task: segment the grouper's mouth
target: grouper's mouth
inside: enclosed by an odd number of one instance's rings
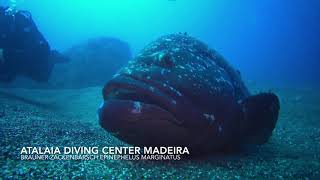
[[[177,90],[167,85],[165,86],[159,82],[130,75],[126,75],[122,74],[114,78],[107,83],[103,90],[103,94],[104,102],[98,111],[100,125],[109,132],[120,139],[131,144],[138,145],[148,145],[152,146],[167,145],[181,145],[190,144],[191,140],[194,144],[198,144],[198,140],[191,136],[190,130],[195,131],[200,135],[204,129],[208,128],[208,123],[201,112],[184,96]]]
[[[105,129],[117,137],[129,143],[138,145],[142,144],[144,145],[148,144],[153,146],[155,141],[158,144],[174,144],[184,139],[186,133],[185,128],[180,126],[183,122],[177,119],[179,112],[177,111],[179,102],[170,92],[161,88],[155,83],[129,75],[121,75],[114,78],[107,83],[103,90],[104,103],[99,110],[100,125]],[[148,133],[148,138],[144,135]]]
[[[135,106],[133,110],[138,110],[137,104],[145,104],[149,105],[156,106],[161,109],[170,113],[176,117],[176,113],[177,99],[170,94],[166,90],[166,92],[160,87],[150,80],[140,78],[130,75],[122,75],[116,77],[107,83],[103,90],[104,101],[115,100],[130,101],[135,103]],[[174,123],[180,124],[181,122],[177,121],[176,119],[172,119]]]

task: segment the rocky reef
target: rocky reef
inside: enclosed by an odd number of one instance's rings
[[[125,42],[115,38],[105,37],[96,38],[75,46],[66,51],[64,54],[71,58],[70,62],[66,64],[60,64],[56,65],[51,78],[50,82],[54,87],[73,88],[79,88],[95,86],[100,86],[104,84],[106,80],[110,79],[115,72],[128,62],[131,57],[130,46]]]
[[[103,86],[107,79],[111,79],[112,75],[119,69],[126,64],[131,57],[131,51],[128,43],[119,39],[111,37],[99,37],[97,38],[93,38],[78,44],[66,50],[63,54],[70,58],[70,62],[60,64],[56,64],[52,72],[51,77],[48,83],[38,83],[24,77],[19,77],[13,82],[9,84],[0,84],[0,87],[23,88],[49,89],[74,88],[83,88],[95,86]]]

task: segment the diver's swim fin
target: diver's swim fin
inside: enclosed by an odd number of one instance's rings
[[[70,62],[70,58],[69,58],[55,50],[51,50],[50,52],[49,59],[53,64],[62,63],[66,63]]]
[[[257,95],[251,96],[246,99],[242,102],[243,109],[245,122],[248,125],[245,132],[245,142],[249,144],[262,144],[268,141],[269,137],[270,137],[278,119],[279,112],[280,108],[280,103],[278,98],[275,94],[271,93],[262,93]]]

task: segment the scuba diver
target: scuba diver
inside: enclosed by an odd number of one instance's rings
[[[55,50],[51,50],[49,44],[38,29],[31,16],[30,12],[21,10],[17,11],[7,7],[0,7],[0,82],[12,82],[18,76],[25,76],[39,82],[48,82],[54,64],[61,63],[69,61],[69,59]]]

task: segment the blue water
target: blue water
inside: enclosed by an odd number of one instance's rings
[[[112,0],[105,1],[93,0],[72,1],[58,0],[53,1],[23,0],[9,1],[1,0],[1,4],[13,5],[20,9],[28,10],[32,13],[34,20],[53,48],[64,50],[86,39],[99,36],[111,36],[119,38],[128,42],[135,54],[148,43],[162,35],[178,32],[187,32],[191,35],[199,38],[221,53],[230,62],[239,69],[246,80],[263,84],[275,84],[285,86],[320,86],[320,78],[318,70],[320,57],[320,1],[316,0],[305,1],[301,0],[262,0],[258,1],[206,0]]]
[[[320,63],[320,0],[141,0],[0,0],[0,5],[6,5],[17,9],[30,11],[36,24],[53,48],[64,51],[75,45],[81,45],[69,52],[78,63],[56,64],[51,77],[55,77],[47,83],[37,85],[21,79],[7,86],[0,83],[0,179],[35,178],[41,179],[57,177],[61,179],[102,177],[106,179],[151,179],[169,178],[174,179],[255,179],[320,179],[320,117],[320,78],[318,70]],[[164,163],[149,161],[57,161],[27,161],[19,160],[22,146],[44,147],[49,146],[82,146],[119,147],[125,144],[100,127],[96,115],[98,105],[103,101],[101,88],[102,84],[97,77],[101,77],[106,83],[116,66],[110,66],[110,71],[107,63],[87,68],[86,60],[93,57],[93,62],[103,63],[105,55],[100,56],[101,52],[89,53],[97,45],[83,46],[82,41],[103,36],[118,38],[129,43],[134,55],[144,47],[161,36],[179,32],[185,32],[205,42],[220,53],[236,68],[240,71],[251,91],[266,91],[270,88],[280,99],[280,114],[272,136],[268,142],[262,146],[244,149],[239,152],[223,154],[219,153],[185,161]],[[127,52],[126,43],[120,43],[118,52]],[[111,53],[109,59],[116,59],[120,67],[123,63]],[[155,95],[155,99],[161,96],[162,92]],[[102,45],[110,39],[102,39]],[[101,75],[100,67],[106,67]],[[161,99],[159,104],[167,103]],[[87,88],[88,84],[96,87]],[[144,97],[142,93],[136,98]],[[167,115],[159,115],[165,119]],[[219,125],[218,131],[223,131]],[[53,87],[53,91],[46,91]],[[211,114],[210,119],[215,120]]]

